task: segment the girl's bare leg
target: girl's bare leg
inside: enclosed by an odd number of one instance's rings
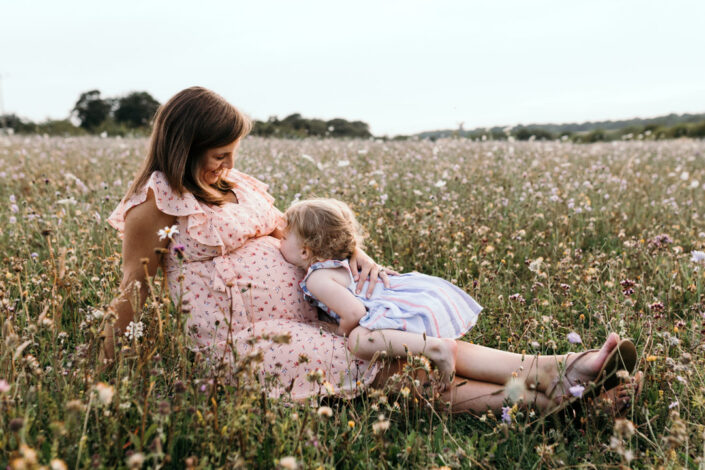
[[[456,375],[466,377],[473,380],[501,385],[505,384],[513,375],[525,380],[527,386],[541,392],[546,392],[549,385],[568,364],[572,362],[576,355],[524,355],[490,348],[461,341],[457,341],[458,348],[456,358]],[[617,334],[611,333],[600,350],[590,353],[571,370],[571,379],[587,381],[595,376],[611,351],[617,344],[620,338]]]
[[[358,326],[350,334],[348,338],[348,349],[356,356],[362,359],[369,360],[378,352],[386,351],[390,357],[405,358],[407,354],[406,348],[412,354],[425,356],[434,363],[444,381],[448,383],[455,371],[457,343],[453,340],[424,336],[419,334],[398,330],[370,330]]]

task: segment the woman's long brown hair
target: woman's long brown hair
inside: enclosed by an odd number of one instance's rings
[[[147,156],[140,171],[127,193],[126,197],[130,197],[146,184],[151,174],[157,170],[164,174],[172,190],[181,195],[188,190],[198,199],[209,204],[221,205],[225,201],[223,192],[232,188],[232,183],[220,178],[215,187],[205,184],[199,177],[199,168],[201,157],[210,149],[225,146],[248,134],[251,129],[251,121],[223,98],[210,90],[200,87],[192,87],[181,91],[158,109],[155,118]]]

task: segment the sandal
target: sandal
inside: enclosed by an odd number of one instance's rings
[[[566,396],[567,389],[562,390],[563,398],[557,406],[541,416],[547,418],[573,407],[576,403],[583,400],[596,398],[604,390],[609,390],[619,385],[620,380],[616,373],[620,370],[626,370],[630,375],[636,366],[637,354],[634,344],[630,340],[622,339],[606,358],[602,366],[593,379],[588,382],[580,396]],[[561,373],[554,379],[546,396],[552,400],[566,380],[568,388],[582,384],[569,380],[568,374],[576,364],[589,353],[599,351],[599,349],[593,349],[579,353],[577,358]],[[578,411],[574,409],[569,411]]]

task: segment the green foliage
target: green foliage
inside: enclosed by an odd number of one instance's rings
[[[589,122],[580,124],[534,124],[503,129],[499,127],[485,128],[466,131],[450,130],[424,132],[416,135],[416,137],[434,140],[445,137],[463,137],[475,140],[505,140],[509,137],[522,141],[527,140],[570,140],[576,142],[588,143],[619,140],[659,140],[685,137],[696,138],[705,138],[705,114],[685,114],[680,116],[675,114],[649,119],[636,119],[617,121]]]
[[[18,116],[14,114],[9,114],[0,116],[0,127],[4,127],[12,129],[16,133],[30,133],[35,132],[35,124],[30,121],[23,119]]]
[[[33,132],[40,134],[44,134],[52,136],[75,136],[86,135],[87,132],[84,128],[75,126],[70,120],[65,119],[63,120],[48,120],[36,125]]]
[[[315,137],[336,137],[359,138],[367,138],[372,137],[368,124],[361,121],[354,121],[350,122],[344,119],[337,118],[327,121],[303,118],[300,114],[296,113],[279,120],[275,115],[271,117],[266,121],[255,121],[252,134],[257,136],[268,137],[296,138]]]
[[[113,114],[114,120],[118,123],[125,124],[131,128],[145,128],[150,125],[152,119],[159,107],[160,103],[147,92],[133,92],[116,100],[116,108]]]
[[[80,126],[88,131],[92,131],[110,116],[113,105],[111,100],[101,98],[101,92],[97,89],[82,93],[77,101],[73,110],[80,122]]]

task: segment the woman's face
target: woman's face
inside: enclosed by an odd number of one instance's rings
[[[239,139],[227,145],[207,150],[202,158],[199,166],[200,176],[202,180],[207,184],[212,185],[216,183],[223,172],[233,168],[235,153],[239,145]]]

